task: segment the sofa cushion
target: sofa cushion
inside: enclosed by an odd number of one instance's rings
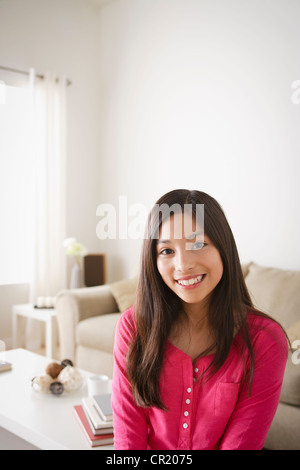
[[[249,269],[252,264],[254,263],[250,262],[247,262],[249,263],[245,263],[241,264],[242,271],[244,278],[246,278],[249,272]]]
[[[298,349],[300,345],[296,344],[293,348],[293,342],[297,341],[296,340],[300,341],[300,320],[299,320],[288,328],[286,331],[287,334],[291,343],[292,349]]]
[[[262,267],[252,262],[249,267],[249,272],[245,279],[246,284],[254,304],[257,308],[268,314],[281,323],[285,329],[300,320],[300,271],[292,271],[275,268]]]
[[[280,401],[288,404],[293,405],[300,406],[300,362],[299,364],[300,353],[290,351],[285,371],[280,397]]]
[[[111,291],[116,301],[119,308],[120,312],[123,312],[129,308],[134,304],[138,280],[137,276],[129,279],[116,282],[110,285]]]
[[[293,405],[300,406],[300,320],[287,329],[286,332],[288,336],[291,343],[291,350],[288,359],[286,368],[281,392],[280,401]]]
[[[88,371],[94,374],[103,374],[107,375],[112,379],[113,371],[113,354],[79,345],[76,349],[76,364],[78,368]]]
[[[300,408],[287,405],[283,403],[279,403],[275,416],[268,433],[264,448],[271,450],[300,450]]]
[[[76,341],[77,345],[79,345],[94,349],[105,351],[109,353],[113,353],[114,340],[115,330],[116,324],[121,314],[119,313],[114,313],[112,314],[102,315],[86,319],[78,323],[76,329]]]

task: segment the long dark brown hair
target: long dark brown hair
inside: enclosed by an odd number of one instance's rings
[[[215,339],[215,353],[209,368],[212,375],[224,364],[234,340],[235,332],[239,331],[250,354],[251,364],[248,379],[251,387],[254,365],[254,360],[249,331],[246,319],[249,310],[255,311],[245,283],[234,237],[222,208],[214,198],[203,192],[180,189],[167,193],[158,200],[149,215],[146,232],[143,245],[139,281],[134,309],[136,327],[133,331],[133,336],[127,359],[127,371],[135,399],[138,405],[146,407],[154,406],[161,409],[166,409],[161,397],[160,388],[160,377],[166,342],[172,326],[182,310],[181,300],[164,282],[157,268],[157,235],[163,220],[170,216],[170,211],[158,211],[157,208],[170,207],[179,208],[183,211],[186,204],[192,208],[192,212],[196,217],[197,205],[204,204],[205,222],[205,233],[219,252],[223,265],[223,274],[220,281],[213,291],[210,302],[208,320]],[[208,354],[208,350],[201,355]],[[256,312],[264,316],[262,312]]]

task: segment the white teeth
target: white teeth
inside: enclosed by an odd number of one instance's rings
[[[204,275],[202,275],[195,278],[192,278],[188,280],[178,280],[177,282],[180,284],[185,286],[192,285],[201,281]]]

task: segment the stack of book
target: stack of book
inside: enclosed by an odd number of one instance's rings
[[[113,426],[111,402],[111,393],[107,394],[99,395],[91,397],[84,397],[82,400],[82,405],[76,405],[73,409],[76,417],[88,441],[91,446],[112,445],[113,443]]]

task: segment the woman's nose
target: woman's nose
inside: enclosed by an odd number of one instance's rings
[[[175,267],[178,272],[183,273],[184,273],[194,268],[194,260],[192,254],[189,250],[181,250],[176,253],[175,262],[176,263]]]

